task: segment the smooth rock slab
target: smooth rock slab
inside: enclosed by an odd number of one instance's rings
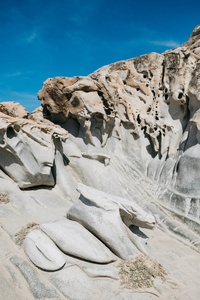
[[[32,262],[38,267],[44,270],[53,271],[57,270],[63,267],[65,263],[65,259],[63,254],[62,253],[56,246],[48,236],[39,230],[33,230],[33,231],[29,233],[26,237],[24,241],[24,250],[27,255]]]
[[[99,199],[98,194],[98,190],[92,189],[88,186],[88,190],[96,190],[96,198],[94,197],[91,199],[88,195],[87,199],[81,195],[80,199],[72,206],[68,212],[67,217],[80,223],[86,228],[90,231],[96,236],[106,245],[119,257],[123,259],[132,259],[136,256],[137,252],[135,247],[130,240],[127,231],[126,225],[122,221],[118,205],[109,201],[105,204],[101,205],[94,199]]]
[[[79,223],[67,219],[65,220],[60,220],[50,223],[40,225],[40,227],[55,243],[64,253],[83,259],[99,263],[108,263],[115,260],[114,256],[101,242]]]
[[[59,290],[62,292],[67,299],[72,300],[113,300],[115,299],[120,300],[124,299],[118,295],[119,291],[118,287],[118,283],[116,280],[108,279],[94,279],[90,278],[77,266],[70,266],[72,267],[65,268],[59,272],[52,274],[50,278],[51,283]]]
[[[79,201],[72,206],[68,212],[67,217],[80,223],[95,235],[115,253],[119,257],[123,259],[133,259],[138,253],[137,247],[139,250],[144,249],[136,245],[134,247],[134,237],[130,236],[133,235],[129,229],[130,225],[134,224],[141,227],[152,228],[155,224],[155,219],[152,215],[147,213],[140,207],[132,201],[111,195],[79,183],[78,190],[81,194]]]
[[[122,218],[124,222],[127,226],[133,225],[145,228],[152,229],[155,225],[155,219],[153,215],[146,212],[138,205],[133,201],[120,197],[115,196],[101,191],[83,184],[79,183],[78,187],[78,191],[79,191],[82,197],[83,197],[93,205],[99,207],[103,209],[108,210],[112,208],[118,209]]]
[[[21,272],[24,277],[28,283],[29,286],[31,291],[35,298],[36,299],[60,299],[59,295],[58,294],[54,288],[48,286],[42,282],[40,281],[39,276],[36,270],[33,269],[28,262],[17,256],[13,256],[10,260]]]

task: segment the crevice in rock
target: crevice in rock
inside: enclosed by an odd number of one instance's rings
[[[104,96],[103,92],[99,91],[97,91],[97,92],[99,96],[102,100],[103,101],[104,109],[107,115],[111,115],[111,114],[113,110],[110,106],[108,101]]]

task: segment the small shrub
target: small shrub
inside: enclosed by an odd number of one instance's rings
[[[38,223],[31,222],[33,223],[28,223],[26,226],[22,227],[22,228],[19,232],[15,234],[15,240],[16,244],[21,245],[22,245],[23,241],[28,233],[34,229],[38,228],[39,223],[38,225]]]
[[[125,288],[132,289],[136,289],[149,288],[153,287],[154,283],[154,278],[159,277],[164,281],[167,274],[165,270],[163,268],[158,262],[154,261],[148,257],[141,254],[134,260],[126,261],[122,262],[119,266],[120,268],[119,272],[121,283]]]
[[[10,202],[10,199],[7,193],[1,192],[0,193],[0,204],[6,204]]]

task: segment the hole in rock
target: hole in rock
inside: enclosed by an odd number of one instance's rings
[[[150,112],[151,111],[151,107],[150,106],[147,110],[147,112]]]
[[[159,120],[158,116],[155,116],[155,119],[158,120]]]
[[[108,108],[106,109],[105,110],[106,114],[109,115],[111,114],[112,110],[113,109]]]
[[[138,113],[137,120],[138,124],[141,124],[141,120],[139,115]]]
[[[7,130],[7,136],[10,140],[11,139],[16,136],[16,135],[12,127],[8,127]]]
[[[165,98],[166,101],[168,99],[168,95],[166,93]]]
[[[43,114],[44,118],[45,118],[49,119],[51,116],[51,114],[49,110],[48,111],[48,106],[46,103],[43,107]]]
[[[150,76],[153,77],[153,74],[150,70]]]
[[[78,107],[80,105],[80,101],[79,101],[78,97],[73,97],[75,98],[71,101],[71,105],[74,107]]]
[[[69,102],[70,98],[71,100],[72,94],[72,93],[66,93],[65,96]]]
[[[183,93],[179,93],[178,98],[179,99],[181,99],[183,97]]]
[[[105,79],[110,82],[111,82],[111,81],[110,77],[106,76]]]

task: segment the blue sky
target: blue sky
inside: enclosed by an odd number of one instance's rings
[[[42,88],[42,84],[48,77],[65,76],[70,77],[90,74],[97,69],[113,62],[130,58],[154,51],[160,53],[178,46],[187,41],[194,27],[200,24],[200,0],[180,1],[155,1],[145,0],[141,1],[127,0],[51,0],[0,0],[0,102],[7,101],[14,101],[19,102],[30,111],[41,105],[37,98],[37,92]]]

